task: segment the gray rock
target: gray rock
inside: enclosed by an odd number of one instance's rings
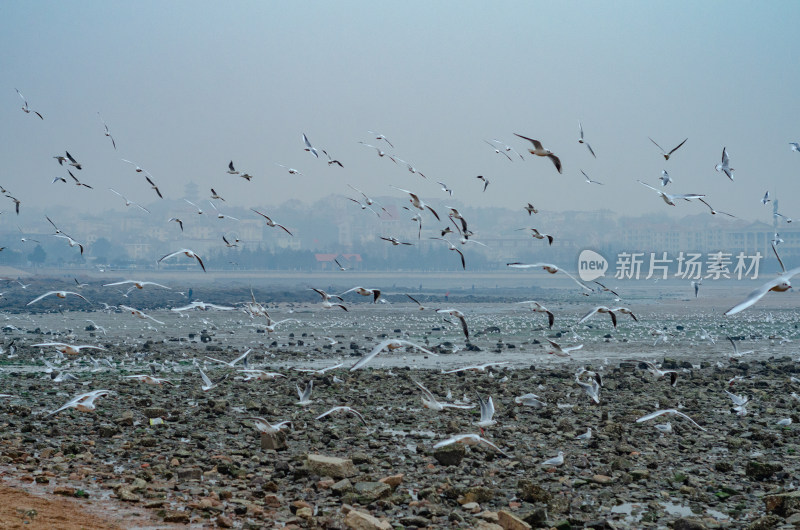
[[[461,444],[455,443],[438,448],[434,451],[433,456],[441,466],[459,466],[466,453],[466,448]]]

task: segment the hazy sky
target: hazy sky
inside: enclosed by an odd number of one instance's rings
[[[767,189],[781,199],[781,212],[800,218],[800,154],[789,150],[789,141],[800,141],[800,68],[796,66],[800,4],[792,2],[380,2],[19,2],[0,3],[0,154],[3,160],[0,184],[26,204],[70,202],[93,211],[123,202],[106,190],[109,186],[144,204],[157,199],[141,177],[119,159],[132,159],[150,172],[167,197],[182,198],[187,181],[216,190],[234,205],[273,205],[294,197],[309,202],[332,193],[348,194],[347,182],[372,195],[399,195],[389,184],[417,191],[437,204],[448,204],[436,181],[446,182],[464,204],[521,207],[527,202],[557,210],[608,208],[629,215],[670,208],[635,179],[656,185],[662,168],[672,175],[671,193],[706,193],[715,208],[770,222],[771,210],[758,202]],[[564,173],[560,176],[548,159],[529,156],[511,163],[482,141],[498,137],[522,152],[527,146],[514,132],[539,139],[563,159]],[[67,149],[86,166],[78,175],[95,190],[50,183],[55,176],[68,174],[51,158]],[[356,143],[361,140],[382,146],[427,174],[427,181]],[[344,163],[345,168],[331,167],[302,150],[301,132]],[[713,169],[726,145],[735,170],[735,183]],[[668,150],[688,136],[688,142],[666,163],[648,135]],[[250,183],[225,173],[228,160],[256,177]],[[15,86],[45,119],[22,113]],[[598,159],[577,142],[579,119]],[[368,128],[384,133],[393,143],[395,150],[367,135]],[[672,210],[689,214],[704,210],[701,204],[683,203]],[[103,134],[99,110],[117,141],[117,151]],[[606,186],[585,185],[579,168]],[[305,176],[288,175],[276,162],[299,169]],[[492,181],[485,194],[479,173]],[[2,198],[0,209],[13,210],[11,202]]]

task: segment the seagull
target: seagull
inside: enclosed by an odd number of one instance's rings
[[[678,372],[673,370],[662,370],[656,366],[653,362],[641,360],[631,360],[631,361],[647,365],[647,369],[656,378],[654,379],[659,379],[665,376],[669,375],[670,379],[670,385],[674,388],[677,384],[678,376]]]
[[[215,206],[213,202],[209,201],[208,202],[212,208],[217,214],[217,218],[220,219],[230,219],[235,221],[239,221],[239,219],[232,216],[226,215],[219,211],[217,207]]]
[[[367,423],[363,416],[356,410],[348,406],[337,406],[332,408],[326,412],[316,417],[315,419],[318,420],[331,414],[338,412],[342,412],[351,414],[356,416],[366,427]]]
[[[29,242],[29,241],[33,242],[40,243],[40,241],[30,238],[23,237],[19,239],[23,243]],[[18,228],[19,232],[24,234],[24,233],[19,225],[18,224]]]
[[[687,419],[694,425],[703,431],[707,430],[699,425],[687,415],[675,409],[665,409],[663,410],[659,410],[641,417],[636,420],[636,423],[641,423],[655,418],[664,414],[668,414],[677,415],[683,417]]]
[[[189,305],[181,307],[176,308],[172,308],[171,311],[179,312],[183,311],[194,310],[207,311],[211,309],[221,311],[232,311],[236,308],[229,306],[223,306],[204,302],[200,301],[192,301]]]
[[[389,186],[402,192],[409,194],[410,196],[409,202],[411,202],[414,207],[422,211],[426,208],[433,213],[437,220],[441,220],[437,212],[432,208],[419,198],[419,196],[407,190],[401,189],[394,186]]]
[[[507,267],[518,268],[541,268],[551,274],[555,274],[558,272],[562,272],[574,281],[585,290],[591,291],[593,290],[582,283],[570,274],[553,264],[545,263],[526,264],[518,262],[514,262],[512,263],[507,263]]]
[[[74,167],[79,170],[83,169],[82,168],[82,165],[75,160],[76,159],[72,157],[68,151],[66,151],[66,156],[69,161],[69,165]]]
[[[744,416],[747,414],[746,406],[750,399],[746,396],[733,394],[727,390],[725,391],[733,402],[733,410],[737,412],[737,415]]]
[[[373,296],[373,303],[377,302],[381,294],[380,289],[369,289],[358,286],[356,286],[342,293],[338,296],[342,296],[346,294],[354,291],[363,296]]]
[[[492,142],[499,145],[502,145],[505,152],[507,153],[512,152],[518,156],[522,160],[524,160],[524,157],[512,147],[505,143],[497,139],[493,139]]]
[[[107,284],[103,284],[103,286],[115,286],[129,284],[133,284],[136,288],[142,290],[146,285],[151,285],[169,290],[170,288],[160,284],[154,282],[135,280],[126,280]]]
[[[452,198],[453,192],[453,190],[448,187],[445,183],[436,181],[441,187],[444,192],[449,194]]]
[[[578,321],[578,325],[583,323],[594,315],[598,313],[606,313],[610,315],[612,323],[615,329],[617,326],[617,321],[615,312],[609,308],[605,306],[597,306],[581,317],[582,318]]]
[[[307,137],[303,132],[302,137],[305,146],[304,150],[311,153],[312,154],[317,158],[318,158],[318,153],[316,149],[312,146]]]
[[[479,422],[473,422],[474,425],[479,426],[483,431],[483,427],[488,427],[498,423],[493,418],[495,411],[492,398],[490,395],[485,401],[478,393],[478,397],[480,408],[480,412],[481,416]]]
[[[733,348],[733,354],[728,356],[729,360],[733,360],[738,358],[744,355],[754,353],[754,351],[750,350],[742,352],[739,351],[735,341],[730,336],[726,336],[727,339],[731,344]]]
[[[596,158],[596,156],[592,148],[589,143],[585,141],[584,137],[584,133],[581,122],[579,120],[579,137],[578,142],[582,144],[585,144],[591,154]]]
[[[476,434],[460,434],[440,442],[439,442],[432,447],[436,449],[457,443],[460,443],[466,445],[484,445],[490,447],[504,456],[508,457],[509,455],[503,451],[493,443],[486,439]]]
[[[663,187],[667,186],[667,185],[673,181],[666,170],[662,170],[661,175],[659,178]]]
[[[246,180],[249,181],[253,178],[253,176],[245,172],[240,172],[235,169],[232,160],[229,163],[227,173],[233,175],[237,175]]]
[[[581,169],[580,171],[583,175],[585,178],[585,182],[590,184],[595,183],[593,184],[603,185],[605,185],[601,182],[590,179],[586,173]]]
[[[530,203],[529,203],[523,208],[528,212],[529,216],[533,213],[538,213],[538,210]]]
[[[292,425],[291,421],[282,421],[273,425],[266,420],[260,417],[249,417],[244,419],[253,421],[255,427],[259,432],[267,434],[275,434],[288,425],[288,427]]]
[[[716,215],[717,213],[725,215],[733,218],[737,217],[727,212],[719,211],[715,210],[707,201],[701,198],[697,199],[704,204],[709,208],[712,215]]]
[[[593,279],[593,283],[598,284],[596,285],[600,286],[600,291],[607,292],[608,292],[618,297],[620,297],[620,295],[615,291],[607,287],[603,284]]]
[[[731,168],[729,164],[730,163],[729,156],[727,152],[725,147],[723,147],[722,155],[721,159],[721,163],[715,166],[715,170],[718,172],[722,172],[732,181],[734,180],[732,174],[734,172],[734,168]]]
[[[211,199],[214,200],[220,200],[224,202],[225,202],[225,199],[218,194],[214,189],[215,188],[210,188],[211,194]]]
[[[130,313],[138,318],[143,319],[149,319],[161,325],[164,325],[164,322],[159,321],[152,317],[137,309],[136,309],[129,306],[121,305],[119,307],[124,311],[130,312]]]
[[[357,142],[367,147],[369,147],[375,149],[379,157],[389,156],[390,159],[395,163],[397,163],[397,161],[393,156],[389,155],[378,147],[361,141]]]
[[[524,230],[529,231],[532,237],[540,240],[547,239],[549,245],[552,245],[554,239],[552,235],[540,233],[538,229],[534,228],[521,228],[515,230],[520,231]]]
[[[133,162],[126,159],[122,159],[120,160],[124,162],[134,166],[135,171],[138,173],[148,173],[142,169],[139,165]]]
[[[487,140],[483,141],[489,145],[489,146],[493,148],[496,154],[501,154],[507,157],[509,161],[513,161],[509,154],[502,150],[498,147]]]
[[[340,271],[346,271],[347,269],[343,266],[341,264],[336,257],[335,259],[334,257],[334,261],[339,268]]]
[[[657,192],[667,205],[675,206],[675,199],[683,199],[689,201],[693,199],[698,199],[706,196],[703,194],[669,194],[661,191],[645,183],[640,180],[636,180],[641,184]]]
[[[74,355],[78,355],[82,349],[92,349],[106,351],[106,349],[101,347],[90,345],[73,345],[57,342],[48,342],[44,343],[32,344],[31,347],[46,347],[53,346],[60,354]]]
[[[237,246],[239,245],[235,243],[237,242],[231,243],[229,241],[223,233],[222,238],[227,248],[239,247]],[[235,241],[239,241],[237,238]]]
[[[764,284],[760,287],[750,293],[746,299],[725,312],[726,316],[732,315],[744,310],[758,302],[764,296],[770,291],[781,292],[788,291],[792,286],[790,282],[791,278],[800,272],[800,267],[786,271],[782,261],[773,243],[772,248],[780,265],[783,272],[780,276]]]
[[[484,186],[483,191],[485,192],[490,182],[487,178],[481,175],[480,175],[476,177],[476,178],[483,181],[484,182]]]
[[[387,348],[389,351],[406,346],[415,348],[427,354],[436,356],[436,354],[414,343],[408,341],[395,339],[387,339],[376,345],[372,350],[353,365],[350,369],[351,372],[359,369],[366,365],[370,361],[382,351]]]
[[[515,133],[514,134],[519,137],[528,140],[533,144],[533,148],[528,150],[529,153],[539,156],[550,158],[559,173],[562,173],[562,165],[560,159],[548,149],[544,148],[541,142]]]
[[[390,145],[390,147],[394,148],[393,144],[382,134],[372,131],[366,131],[370,134],[371,134],[375,135],[375,139],[385,141],[386,143]]]
[[[381,215],[373,209],[367,204],[363,203],[356,199],[348,197],[348,200],[354,202],[360,206],[362,210],[364,210],[368,209],[377,216],[379,217]]]
[[[792,221],[792,219],[784,215],[777,212],[774,212],[773,217],[776,218],[780,217],[780,218],[784,219],[786,223],[791,223]]]
[[[20,209],[21,201],[14,197],[10,195],[6,195],[6,197],[12,200],[15,204],[15,206],[16,214],[19,215]]]
[[[52,416],[68,408],[75,408],[80,411],[85,412],[93,412],[96,408],[95,401],[99,398],[107,395],[112,392],[108,390],[95,390],[90,392],[78,395],[59,408],[49,413],[47,416]]]
[[[530,300],[528,301],[518,302],[518,304],[529,304],[529,309],[534,312],[547,314],[549,327],[551,330],[554,323],[554,314],[541,304],[536,301]]]
[[[529,406],[537,409],[546,407],[546,403],[539,398],[536,394],[531,393],[527,393],[514,399],[515,403],[525,406]]]
[[[129,379],[134,379],[140,382],[150,385],[157,385],[159,386],[166,383],[171,386],[175,386],[172,382],[164,378],[154,377],[156,376],[145,374],[140,374],[136,375],[132,375],[124,376],[124,378]]]
[[[800,143],[794,142],[790,143],[789,142],[790,148],[790,149],[796,152],[800,152]]]
[[[588,440],[592,438],[592,428],[588,427],[586,432],[575,437],[576,440]]]
[[[312,373],[316,375],[323,375],[327,372],[337,369],[343,366],[343,363],[338,363],[338,364],[320,369],[304,369],[294,368],[295,371],[307,373]]]
[[[246,382],[252,380],[271,380],[280,377],[288,377],[279,373],[271,372],[267,372],[262,370],[250,369],[245,369],[243,370],[238,370],[238,372],[244,374],[245,379],[242,380]]]
[[[27,114],[32,112],[35,114],[43,120],[43,116],[37,111],[30,109],[27,102],[25,98],[18,89],[15,88],[15,89],[17,93],[23,101],[23,106],[20,108]]]
[[[301,390],[299,386],[296,385],[297,392],[300,400],[295,404],[303,406],[308,405],[313,401],[310,399],[313,388],[313,379],[307,383],[304,390]]]
[[[50,295],[54,295],[61,299],[65,299],[69,295],[73,295],[78,297],[91,304],[91,302],[82,295],[78,293],[69,291],[50,291],[43,294],[26,304],[26,306],[32,305],[37,302]]]
[[[466,266],[465,265],[465,258],[462,252],[452,243],[445,238],[437,237],[432,237],[429,239],[441,240],[447,243],[450,251],[456,251],[460,256],[462,267],[465,271]]]
[[[669,160],[670,156],[682,146],[688,139],[689,138],[687,138],[674,148],[670,151],[668,153],[651,138],[648,137],[652,143],[658,147],[665,159],[665,160]]]
[[[166,259],[183,254],[188,257],[197,260],[202,269],[206,272],[202,259],[193,251],[189,249],[183,249],[170,253],[160,258],[157,262],[158,263]]]
[[[129,206],[133,205],[148,213],[152,213],[150,211],[137,203],[134,202],[129,200],[123,195],[115,190],[111,188],[108,188],[111,192],[117,195],[122,198],[125,202],[125,205],[129,207]]]
[[[183,233],[183,223],[181,219],[174,217],[171,218],[167,221],[170,222],[177,222],[180,227],[180,228]]]
[[[159,197],[163,199],[163,196],[158,187],[149,176],[146,175],[145,177],[147,181],[150,185],[152,189],[156,192]]]
[[[62,181],[60,182],[65,183],[67,182],[65,178],[61,176],[57,176],[52,180],[51,184],[58,182],[56,181]]]
[[[337,295],[330,295],[321,289],[311,288],[311,290],[316,291],[322,298],[322,308],[329,309],[335,307],[339,307],[345,311],[349,310],[342,304],[335,304],[330,302],[330,298],[337,298],[341,301],[343,301],[342,298]]]
[[[543,461],[540,465],[548,467],[556,467],[560,466],[564,464],[564,457],[565,455],[563,451],[559,451],[557,456],[547,460]]]
[[[280,224],[276,223],[268,216],[256,210],[251,208],[251,211],[259,215],[265,219],[267,226],[272,227],[276,227],[280,228],[292,237],[293,235],[286,227]]]
[[[327,162],[329,166],[333,164],[337,164],[338,166],[343,168],[342,164],[339,160],[333,159],[323,148],[322,152],[327,156],[328,160]]]
[[[58,237],[64,239],[66,239],[70,247],[79,246],[80,254],[82,255],[84,251],[84,246],[76,241],[71,237],[65,234],[61,233],[59,234],[53,234],[54,237]]]
[[[551,344],[551,350],[546,353],[553,354],[560,357],[570,357],[571,352],[583,348],[583,344],[577,345],[575,346],[563,347],[556,343],[548,339],[544,339]]]
[[[210,360],[224,365],[230,368],[235,368],[235,366],[238,362],[243,360],[246,362],[247,357],[252,351],[252,349],[248,349],[247,351],[238,357],[231,361],[225,361],[207,356],[205,357]]]
[[[412,379],[413,382],[422,390],[423,394],[422,400],[423,406],[435,411],[440,411],[446,408],[469,409],[473,408],[475,405],[461,404],[455,404],[439,402],[431,392],[419,382]]]
[[[426,307],[422,305],[419,301],[410,295],[406,294],[406,296],[418,305],[418,309],[420,310],[424,310],[427,309]]]
[[[489,368],[495,366],[501,366],[509,363],[509,361],[505,361],[501,362],[490,362],[479,365],[472,365],[452,370],[446,371],[442,370],[441,374],[449,374],[462,372],[466,371],[485,372]]]
[[[447,309],[437,309],[435,313],[443,314],[447,314],[454,317],[459,319],[463,331],[467,340],[469,340],[469,332],[465,316],[462,312],[456,309],[451,308]]]
[[[413,245],[413,243],[407,242],[403,242],[394,237],[384,237],[382,236],[379,238],[388,242],[392,243],[393,246],[404,245]]]
[[[629,308],[625,307],[618,307],[614,308],[610,308],[613,313],[618,313],[628,315],[635,321],[638,322],[638,319],[635,315]]]
[[[763,205],[768,205],[766,204],[772,200],[769,197],[770,194],[768,190],[767,190],[764,196],[761,200],[761,201]]]
[[[198,366],[199,371],[202,379],[202,383],[201,388],[203,392],[207,392],[212,389],[216,387],[219,383],[223,382],[227,378],[229,374],[226,374],[217,380],[213,381],[204,373],[202,369]]]
[[[105,130],[104,132],[105,136],[110,138],[112,142],[112,145],[116,151],[116,147],[115,140],[111,134],[107,125],[103,119],[99,112],[98,111],[98,116],[103,124]]]
[[[204,212],[198,205],[189,200],[184,198],[184,201],[189,204],[195,207],[198,211],[197,210],[198,215],[202,215]]]
[[[303,175],[300,171],[285,165],[278,163],[275,164],[277,165],[284,168],[288,170],[289,173],[294,175],[294,174],[298,175],[303,176]]]

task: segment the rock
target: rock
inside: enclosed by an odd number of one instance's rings
[[[347,527],[353,530],[392,530],[392,526],[387,522],[382,521],[367,513],[356,510],[350,510],[344,518],[344,522]]]
[[[353,487],[352,483],[346,478],[333,484],[330,488],[333,493],[340,496],[352,491]]]
[[[682,517],[676,520],[673,524],[673,530],[705,530],[707,527],[700,522],[696,520]]]
[[[472,513],[476,513],[480,512],[480,507],[479,503],[475,502],[467,502],[461,506],[463,510],[468,511]]]
[[[752,479],[760,481],[769,479],[773,474],[782,470],[783,468],[781,464],[777,463],[765,463],[753,460],[747,462],[745,469],[746,476]]]
[[[149,419],[150,418],[168,418],[168,413],[165,408],[152,407],[150,408],[145,408],[143,411],[144,416]]]
[[[117,489],[116,494],[119,499],[123,501],[130,502],[140,502],[140,497],[134,493],[130,487],[121,487]]]
[[[528,530],[532,528],[531,525],[506,510],[500,510],[498,513],[498,521],[504,530]]]
[[[781,524],[781,518],[775,515],[767,515],[761,517],[757,519],[747,526],[747,530],[771,530],[777,527]]]
[[[59,486],[54,489],[53,493],[57,495],[69,496],[71,497],[75,495],[75,489],[70,487],[64,486]]]
[[[170,523],[187,524],[191,521],[188,513],[176,511],[177,512],[167,512],[163,518],[164,522]]]
[[[395,488],[401,484],[403,479],[405,475],[403,474],[398,474],[390,476],[379,479],[379,481],[388,485],[393,488]]]
[[[199,468],[187,468],[183,469],[177,469],[177,476],[179,481],[198,480],[202,479],[202,470]]]
[[[223,515],[219,515],[216,520],[217,525],[222,528],[232,528],[233,526],[233,521],[232,519],[228,517]]]
[[[466,448],[461,444],[456,443],[448,445],[439,448],[434,451],[433,455],[439,464],[445,466],[459,466],[466,453]]]
[[[613,478],[609,476],[605,475],[601,475],[597,474],[599,475],[594,475],[591,480],[593,482],[599,484],[608,484],[612,482],[613,482]]]
[[[786,517],[794,514],[800,512],[800,491],[793,491],[793,492],[770,495],[766,495],[763,500],[765,504],[765,508],[767,513],[780,515],[782,517]]]
[[[323,476],[328,476],[339,479],[353,476],[357,473],[352,460],[326,456],[315,454],[308,454],[306,464],[310,472]]]
[[[308,520],[312,518],[313,516],[313,512],[312,508],[306,507],[302,507],[297,510],[296,515],[299,518]]]
[[[119,425],[126,426],[133,426],[134,423],[132,411],[128,410],[128,411],[123,412],[121,416],[113,421]]]
[[[288,448],[286,440],[286,435],[282,430],[275,433],[261,433],[260,438],[260,445],[262,450],[284,450]]]
[[[389,495],[393,489],[388,485],[381,482],[357,482],[354,486],[354,491],[357,497],[359,503],[368,504],[374,501]]]
[[[418,515],[411,515],[409,516],[405,516],[400,518],[399,522],[403,525],[408,527],[425,528],[431,526],[431,521],[425,517]]]
[[[496,490],[492,488],[476,486],[463,490],[462,497],[458,500],[463,504],[471,502],[485,503],[492,500],[495,496]]]
[[[527,502],[534,503],[548,503],[551,497],[549,492],[538,485],[528,480],[520,480],[517,485],[519,492],[518,494],[521,499]]]
[[[523,521],[524,521],[533,527],[538,528],[548,526],[546,523],[547,519],[547,510],[545,506],[539,506],[527,514],[523,517]]]

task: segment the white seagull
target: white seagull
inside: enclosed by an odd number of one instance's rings
[[[460,443],[466,445],[484,445],[489,447],[507,457],[510,456],[493,443],[486,439],[476,434],[460,434],[440,442],[439,442],[432,447],[436,449],[456,443]]]
[[[32,112],[35,114],[43,120],[43,116],[39,112],[29,108],[29,106],[25,98],[18,89],[15,88],[15,89],[17,93],[23,101],[23,106],[20,108],[27,114]]]
[[[123,195],[115,190],[111,188],[109,188],[109,190],[120,197],[125,201],[125,205],[129,207],[131,205],[135,206],[148,213],[152,213],[150,211],[137,203],[133,202],[128,199]]]
[[[698,424],[691,418],[687,415],[675,409],[665,409],[663,410],[659,410],[641,417],[636,420],[636,423],[641,423],[655,418],[664,414],[668,414],[677,415],[683,417],[687,419],[694,425],[702,431],[706,431],[706,429],[702,427]]]
[[[311,153],[312,154],[317,158],[319,157],[317,150],[312,146],[305,133],[303,133],[302,136],[303,141],[305,146],[304,150]]]
[[[583,343],[575,346],[565,346],[563,347],[556,343],[548,339],[544,339],[551,345],[547,352],[549,354],[553,354],[560,357],[570,357],[571,352],[583,348]]]
[[[562,173],[562,165],[560,159],[548,149],[544,148],[541,142],[521,135],[516,133],[513,133],[519,137],[527,140],[532,143],[533,147],[528,149],[528,152],[538,156],[550,158],[559,173]]]
[[[170,288],[160,284],[154,282],[135,280],[126,280],[107,284],[103,284],[103,286],[116,286],[121,285],[132,284],[138,289],[142,290],[146,285],[151,285],[169,290]]]
[[[78,395],[59,408],[49,413],[47,416],[52,416],[68,408],[75,408],[80,411],[85,412],[93,412],[96,408],[95,401],[99,398],[107,395],[112,392],[108,390],[95,390],[90,392]]]
[[[452,308],[446,309],[437,309],[435,313],[443,314],[447,314],[454,317],[459,319],[461,326],[467,340],[469,340],[469,332],[465,316],[462,312],[456,309]]]
[[[732,181],[734,180],[733,177],[734,168],[730,168],[730,163],[729,156],[725,147],[723,147],[722,155],[721,159],[721,163],[715,166],[715,170],[718,172],[722,172]]]
[[[579,137],[578,142],[582,144],[587,145],[586,146],[591,154],[596,158],[596,156],[592,148],[589,143],[585,141],[584,137],[584,133],[581,122],[579,120]]]
[[[339,412],[352,414],[356,416],[366,427],[367,423],[363,416],[356,410],[348,406],[336,406],[325,412],[314,419],[319,420],[331,414]]]
[[[461,404],[455,404],[440,402],[436,398],[429,390],[420,383],[418,381],[412,380],[423,392],[422,400],[423,406],[435,411],[440,411],[446,408],[469,409],[473,408],[475,405]]]
[[[525,269],[526,268],[540,268],[551,274],[555,274],[558,272],[562,272],[584,289],[590,292],[594,291],[585,285],[573,276],[557,266],[553,264],[545,263],[541,263],[526,264],[518,262],[514,262],[512,263],[507,263],[508,267]]]
[[[65,299],[69,295],[73,295],[78,297],[89,303],[92,303],[82,295],[78,293],[69,291],[50,291],[43,294],[26,304],[28,306],[33,304],[37,302],[50,295],[54,295],[61,299]]]
[[[662,170],[660,179],[662,187],[666,187],[667,185],[673,181],[666,170]]]
[[[651,186],[640,180],[636,180],[641,184],[651,189],[657,193],[663,199],[665,203],[671,206],[676,206],[675,200],[682,199],[688,201],[705,197],[705,194],[669,194],[661,191]]]
[[[771,280],[749,294],[746,299],[725,312],[726,316],[732,315],[744,310],[756,303],[770,291],[781,292],[785,292],[792,288],[790,281],[792,277],[800,272],[800,267],[786,271],[782,261],[778,254],[774,244],[773,243],[772,247],[783,273],[775,279]]]
[[[164,325],[164,323],[152,317],[137,309],[124,305],[118,306],[124,311],[130,312],[130,313],[138,318],[143,319],[149,319],[161,325]]]
[[[351,372],[359,369],[366,365],[370,361],[382,351],[387,348],[389,351],[406,346],[415,348],[427,354],[436,356],[436,354],[425,348],[414,343],[408,341],[396,339],[387,339],[376,345],[372,350],[353,365],[350,369]]]
[[[531,300],[527,301],[518,302],[518,304],[528,304],[531,311],[539,313],[544,313],[547,315],[548,319],[549,328],[552,328],[554,321],[554,314],[550,311],[544,306],[536,301]]]
[[[687,138],[674,148],[671,151],[667,152],[658,144],[651,138],[648,137],[652,143],[658,147],[665,159],[665,160],[669,160],[670,156],[682,146],[688,139],[689,138]]]
[[[160,258],[157,262],[158,263],[164,260],[183,254],[188,257],[197,260],[202,269],[206,272],[203,262],[199,255],[193,251],[189,249],[182,249],[177,251],[170,253]]]

